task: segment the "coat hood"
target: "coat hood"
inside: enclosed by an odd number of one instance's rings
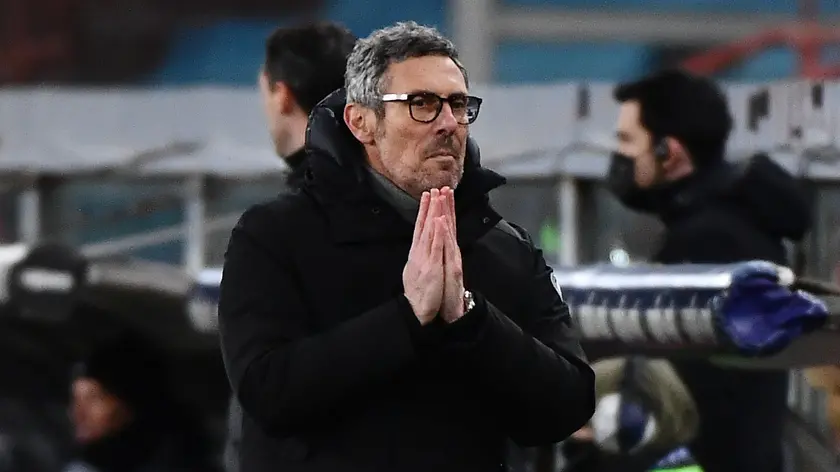
[[[795,241],[803,238],[812,225],[812,207],[809,196],[799,181],[766,154],[759,153],[747,160],[733,165],[735,179],[724,195],[724,199],[742,208],[758,227],[774,236]]]

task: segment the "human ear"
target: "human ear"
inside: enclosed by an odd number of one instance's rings
[[[351,103],[345,106],[343,116],[345,123],[356,139],[363,144],[369,145],[373,143],[375,134],[376,124],[376,119],[375,114],[371,110],[356,104]]]
[[[663,141],[668,150],[667,158],[662,161],[662,168],[666,175],[675,176],[681,176],[691,173],[694,167],[690,155],[680,141],[672,137],[668,137]]]

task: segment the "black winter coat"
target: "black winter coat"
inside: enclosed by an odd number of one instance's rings
[[[239,472],[239,450],[241,442],[242,422],[242,416],[241,407],[238,402],[236,396],[232,395],[229,404],[228,412],[227,431],[224,448],[223,458],[224,468],[225,472]],[[304,148],[303,148],[286,157],[285,162],[289,168],[285,176],[285,183],[288,189],[299,190],[304,184],[305,176],[307,165],[306,160],[307,154]]]
[[[289,168],[285,177],[285,182],[288,188],[293,189],[298,189],[303,186],[305,179],[305,174],[307,167],[307,154],[305,149],[300,149],[285,158],[285,163]]]
[[[807,198],[792,177],[763,155],[756,155],[748,164],[737,167],[723,166],[698,174],[675,188],[660,216],[666,226],[664,241],[654,261],[668,264],[691,263],[729,263],[752,260],[765,260],[787,265],[784,239],[797,240],[803,237],[811,223],[811,210]],[[787,371],[754,371],[722,368],[704,361],[673,361],[674,365],[694,397],[701,417],[700,435],[692,448],[694,456],[707,472],[781,472],[783,463],[782,450],[783,428],[786,415]]]
[[[500,216],[490,207],[487,193],[505,180],[480,166],[474,147],[457,193],[458,239],[463,255],[465,286],[476,294],[476,307],[453,325],[434,323],[422,328],[404,296],[401,276],[414,228],[373,192],[364,172],[362,150],[341,120],[345,94],[337,92],[312,112],[307,139],[310,165],[302,191],[289,193],[248,210],[233,231],[226,256],[219,309],[221,341],[227,373],[244,410],[241,462],[242,471],[325,472],[485,472],[501,470],[507,438],[526,446],[560,441],[586,423],[594,410],[594,378],[572,329],[567,306],[553,286],[550,268],[523,231],[499,228]]]

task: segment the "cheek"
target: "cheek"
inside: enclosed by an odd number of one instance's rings
[[[267,101],[265,105],[265,112],[268,123],[273,127],[277,119],[277,114],[274,107],[273,102]]]
[[[267,115],[269,114],[271,106],[271,102],[269,98],[269,96],[267,92],[261,88],[260,92],[260,96],[264,111]]]
[[[107,407],[100,404],[92,405],[86,412],[86,418],[90,424],[98,429],[103,428],[109,421],[109,419],[112,414]]]
[[[383,159],[387,161],[391,166],[397,166],[404,169],[415,169],[419,164],[419,157],[422,152],[422,145],[416,134],[409,128],[398,126],[390,126],[383,129],[381,132]]]
[[[641,187],[647,187],[653,184],[655,178],[654,165],[653,161],[651,159],[639,158],[635,162],[635,179],[637,184]]]
[[[469,130],[465,127],[461,127],[456,133],[462,154],[466,154],[465,153],[467,146],[467,140],[469,136]]]

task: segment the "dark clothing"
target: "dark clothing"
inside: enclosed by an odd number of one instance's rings
[[[490,207],[487,192],[503,183],[501,176],[479,167],[477,153],[472,153],[457,193],[458,239],[463,255],[465,285],[476,294],[476,307],[451,326],[441,321],[421,327],[403,293],[402,275],[414,227],[374,192],[363,164],[363,150],[340,119],[345,100],[343,92],[336,92],[312,112],[307,139],[310,166],[303,189],[249,209],[232,232],[225,263],[219,310],[221,342],[227,371],[244,411],[241,464],[244,471],[324,472],[383,471],[487,472],[502,469],[505,440],[510,437],[524,445],[559,442],[587,422],[594,409],[594,376],[573,333],[567,307],[552,284],[550,268],[527,238],[495,228],[501,217]]]
[[[693,263],[728,263],[751,260],[765,260],[785,265],[787,260],[783,239],[801,239],[810,226],[810,209],[805,196],[795,180],[765,156],[756,156],[745,166],[723,166],[702,172],[672,188],[671,194],[659,213],[666,226],[664,241],[654,261],[668,264]],[[703,361],[681,361],[672,362],[694,396],[701,419],[700,435],[692,447],[695,457],[707,472],[779,472],[782,466],[781,444],[787,392],[787,373],[782,371],[753,371],[722,368]]]
[[[242,416],[241,407],[233,394],[229,403],[227,432],[224,449],[223,460],[225,472],[239,472],[239,453],[241,445],[242,427]],[[290,168],[285,176],[285,182],[288,190],[297,191],[303,186],[307,167],[307,154],[305,148],[302,148],[283,159]]]
[[[284,158],[284,159],[289,168],[289,169],[286,175],[286,185],[291,189],[298,189],[303,186],[306,169],[307,154],[304,147]]]
[[[239,461],[239,455],[241,447],[242,427],[242,409],[235,395],[232,395],[229,404],[228,412],[227,431],[223,455],[223,465],[225,472],[240,472]]]
[[[592,441],[582,441],[570,439],[561,444],[565,462],[561,471],[566,472],[650,472],[657,462],[665,455],[665,451],[647,450],[640,454],[626,455],[611,454],[603,451]]]
[[[214,472],[218,469],[212,465],[211,459],[207,453],[208,445],[204,443],[202,435],[174,422],[166,423],[155,421],[140,421],[120,432],[82,447],[78,459],[67,466],[64,472]]]
[[[168,381],[169,374],[163,354],[147,339],[133,332],[126,332],[95,346],[85,358],[74,367],[74,377],[93,379],[100,383],[108,392],[116,396],[132,413],[135,420],[123,430],[80,447],[78,460],[67,470],[92,470],[99,472],[204,472],[212,470],[208,443],[200,422],[187,406],[178,402]]]
[[[73,375],[77,378],[86,378],[95,380],[109,392],[117,397],[129,407],[139,418],[156,414],[167,406],[172,397],[168,381],[169,375],[164,356],[149,340],[133,332],[124,332],[93,347],[86,357],[74,366]]]

